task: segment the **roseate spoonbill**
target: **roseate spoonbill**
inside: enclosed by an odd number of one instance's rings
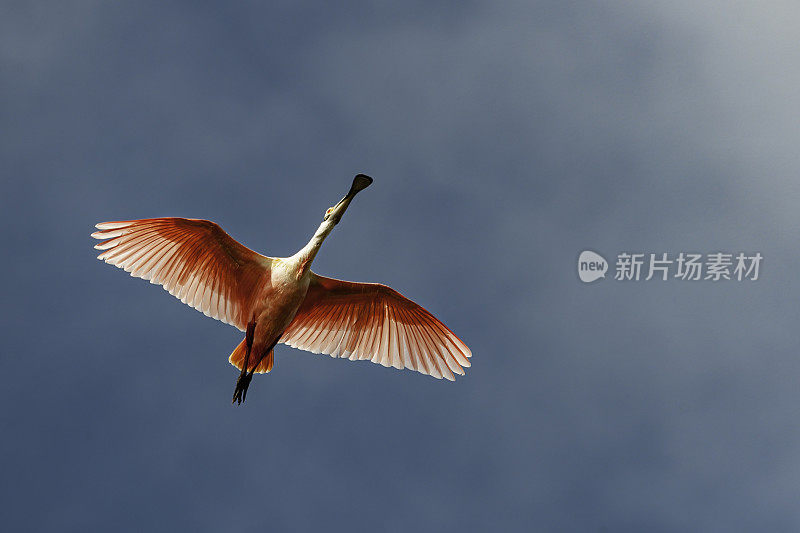
[[[346,196],[326,212],[322,222],[309,242],[292,257],[274,258],[261,255],[240,244],[213,222],[195,219],[161,218],[99,223],[92,237],[105,240],[94,247],[103,251],[97,258],[124,269],[132,275],[160,285],[183,302],[210,316],[246,332],[245,337],[228,358],[240,371],[233,397],[234,404],[244,402],[253,373],[270,373],[274,362],[273,349],[278,342],[309,351],[352,360],[367,360],[400,369],[407,368],[438,378],[454,379],[454,374],[464,375],[463,367],[470,367],[471,351],[454,333],[422,307],[383,284],[350,282],[319,276],[310,270],[310,266],[324,240],[337,224],[357,193],[370,185],[373,178],[358,173]]]

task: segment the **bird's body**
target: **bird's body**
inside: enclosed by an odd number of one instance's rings
[[[238,243],[213,222],[179,218],[165,218],[99,223],[93,237],[105,240],[94,247],[104,251],[98,257],[152,283],[160,284],[173,295],[207,315],[232,325],[246,332],[245,338],[229,357],[231,363],[241,370],[234,397],[235,402],[244,400],[253,373],[269,372],[273,365],[273,347],[279,342],[310,351],[353,360],[363,359],[398,368],[409,368],[439,378],[454,379],[453,373],[463,374],[472,353],[461,340],[423,308],[386,286],[372,283],[353,283],[320,276],[311,271],[310,266],[323,241],[336,225],[356,194],[371,183],[372,179],[360,174],[355,179],[348,195],[327,211],[323,221],[307,245],[289,258],[274,258],[261,255]]]
[[[258,354],[264,353],[268,347],[272,347],[290,324],[307,293],[311,276],[310,268],[304,273],[300,273],[300,262],[294,257],[290,258],[271,258],[270,267],[265,270],[252,303],[245,313],[255,325],[251,353]],[[241,369],[243,364],[234,356],[232,362]],[[267,354],[270,370],[272,356]],[[269,371],[265,368],[262,372]]]

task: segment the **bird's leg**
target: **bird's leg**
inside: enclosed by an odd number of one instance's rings
[[[237,381],[232,403],[236,403],[240,404],[245,399],[247,389],[252,378],[252,372],[248,373],[249,360],[254,339],[254,334],[256,323],[255,316],[253,319],[247,326],[246,335],[246,353],[241,371]]]
[[[243,373],[238,377],[232,401],[232,404],[241,404],[246,398],[246,393],[252,378],[252,373]]]
[[[248,388],[256,368],[257,368],[261,361],[276,345],[280,336],[279,336],[261,355],[252,367],[250,371],[245,373],[247,366],[243,366],[243,370],[238,379],[232,403],[240,404],[245,401]]]

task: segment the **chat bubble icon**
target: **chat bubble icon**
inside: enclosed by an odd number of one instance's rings
[[[578,273],[579,277],[582,282],[589,283],[601,278],[605,278],[605,274],[608,269],[608,263],[602,256],[592,251],[587,250],[580,253],[578,260]]]

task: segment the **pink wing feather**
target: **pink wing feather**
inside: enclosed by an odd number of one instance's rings
[[[270,267],[271,259],[255,252],[240,244],[226,233],[215,223],[204,220],[177,218],[155,218],[149,219],[100,223],[92,237],[105,240],[94,247],[103,251],[98,258],[125,270],[132,275],[160,285],[183,302],[211,317],[232,325],[245,331],[252,300]]]
[[[354,360],[367,360],[400,369],[407,368],[438,378],[454,379],[454,374],[464,375],[463,367],[470,367],[471,351],[455,334],[425,309],[387,286],[373,283],[354,283],[320,276],[312,273],[312,279],[305,300],[279,342],[308,351]]]

